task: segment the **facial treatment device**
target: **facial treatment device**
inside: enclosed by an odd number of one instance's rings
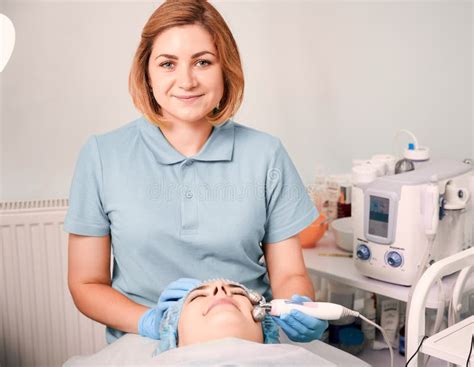
[[[393,367],[393,352],[391,344],[386,334],[385,330],[375,323],[365,317],[358,312],[349,309],[338,304],[326,302],[296,302],[284,299],[275,299],[268,303],[262,297],[258,305],[255,306],[252,315],[255,321],[261,321],[265,318],[266,314],[277,317],[290,313],[293,309],[313,317],[323,320],[337,320],[347,316],[351,316],[358,317],[380,330],[389,348],[391,359],[391,367]]]
[[[307,302],[297,303],[282,299],[277,299],[267,303],[263,303],[259,306],[272,316],[280,316],[289,313],[293,310],[297,310],[314,317],[324,320],[336,320],[348,316],[354,316],[358,317],[359,313],[346,308],[337,304],[326,302]]]
[[[369,182],[354,182],[352,212],[354,235],[354,260],[356,268],[364,275],[391,283],[409,286],[413,284],[426,265],[468,248],[472,246],[473,216],[473,199],[474,183],[473,166],[467,162],[444,160],[436,161],[414,162],[414,170],[393,175],[378,177]]]
[[[258,322],[263,322],[267,314],[271,316],[278,317],[290,313],[293,309],[313,317],[323,320],[337,320],[347,316],[351,316],[358,317],[380,330],[389,349],[391,358],[391,367],[393,367],[393,349],[384,329],[359,313],[337,304],[326,302],[299,302],[282,299],[275,299],[269,302],[259,293],[239,283],[225,279],[221,279],[227,283],[236,285],[243,289],[247,297],[253,306],[252,315],[253,319]]]

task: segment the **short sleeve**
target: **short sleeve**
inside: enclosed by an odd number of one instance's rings
[[[273,243],[281,241],[297,234],[312,223],[319,215],[317,209],[313,204],[295,167],[284,147],[279,140],[277,148],[272,158],[266,175],[265,194],[267,213],[265,228],[265,234],[261,243]]]
[[[97,139],[95,136],[91,136],[82,148],[77,161],[69,195],[69,206],[64,225],[64,231],[71,233],[89,236],[102,236],[107,235],[110,231],[110,223],[103,207],[102,192],[102,168]]]

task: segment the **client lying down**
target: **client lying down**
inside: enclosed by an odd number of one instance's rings
[[[173,303],[165,312],[160,327],[161,342],[157,353],[171,349],[228,337],[232,337],[259,343],[272,344],[279,343],[279,332],[277,326],[270,316],[257,315],[258,311],[257,304],[263,299],[261,295],[247,288],[243,285],[232,281],[219,279],[204,282],[190,291],[177,302]]]
[[[278,327],[274,320],[257,306],[264,297],[236,282],[221,279],[204,282],[189,291],[179,301],[172,303],[164,313],[160,326],[160,344],[154,354],[154,365],[178,365],[183,366],[200,364],[209,365],[229,364],[243,366],[268,365],[277,366],[298,365],[305,364],[331,367],[335,365],[301,347],[288,344],[280,344]]]
[[[324,353],[333,359],[337,357],[340,361],[337,365],[369,366],[362,361],[323,343],[305,343],[304,347],[286,343],[279,344],[279,330],[274,320],[269,315],[259,312],[258,303],[262,299],[259,294],[238,283],[226,280],[210,280],[197,285],[178,300],[168,304],[160,323],[161,341],[132,334],[128,334],[93,355],[86,357],[73,357],[64,366],[71,367],[122,364],[149,366],[161,365],[172,366],[176,365],[183,366],[231,364],[241,366],[265,366],[311,365],[334,367],[335,365],[317,354]]]

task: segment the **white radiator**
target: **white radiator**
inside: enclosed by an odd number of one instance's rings
[[[93,353],[106,345],[104,326],[85,317],[75,307],[67,286],[67,234],[62,230],[68,203],[66,199],[19,202],[0,202],[0,366],[59,366],[73,355],[84,355]]]

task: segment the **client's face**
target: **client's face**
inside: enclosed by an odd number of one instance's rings
[[[183,346],[191,344],[204,342],[226,337],[234,337],[262,343],[263,341],[263,335],[261,323],[253,320],[252,313],[253,307],[244,290],[238,286],[220,281],[215,281],[204,285],[196,289],[189,294],[184,303],[178,326],[179,346]]]

